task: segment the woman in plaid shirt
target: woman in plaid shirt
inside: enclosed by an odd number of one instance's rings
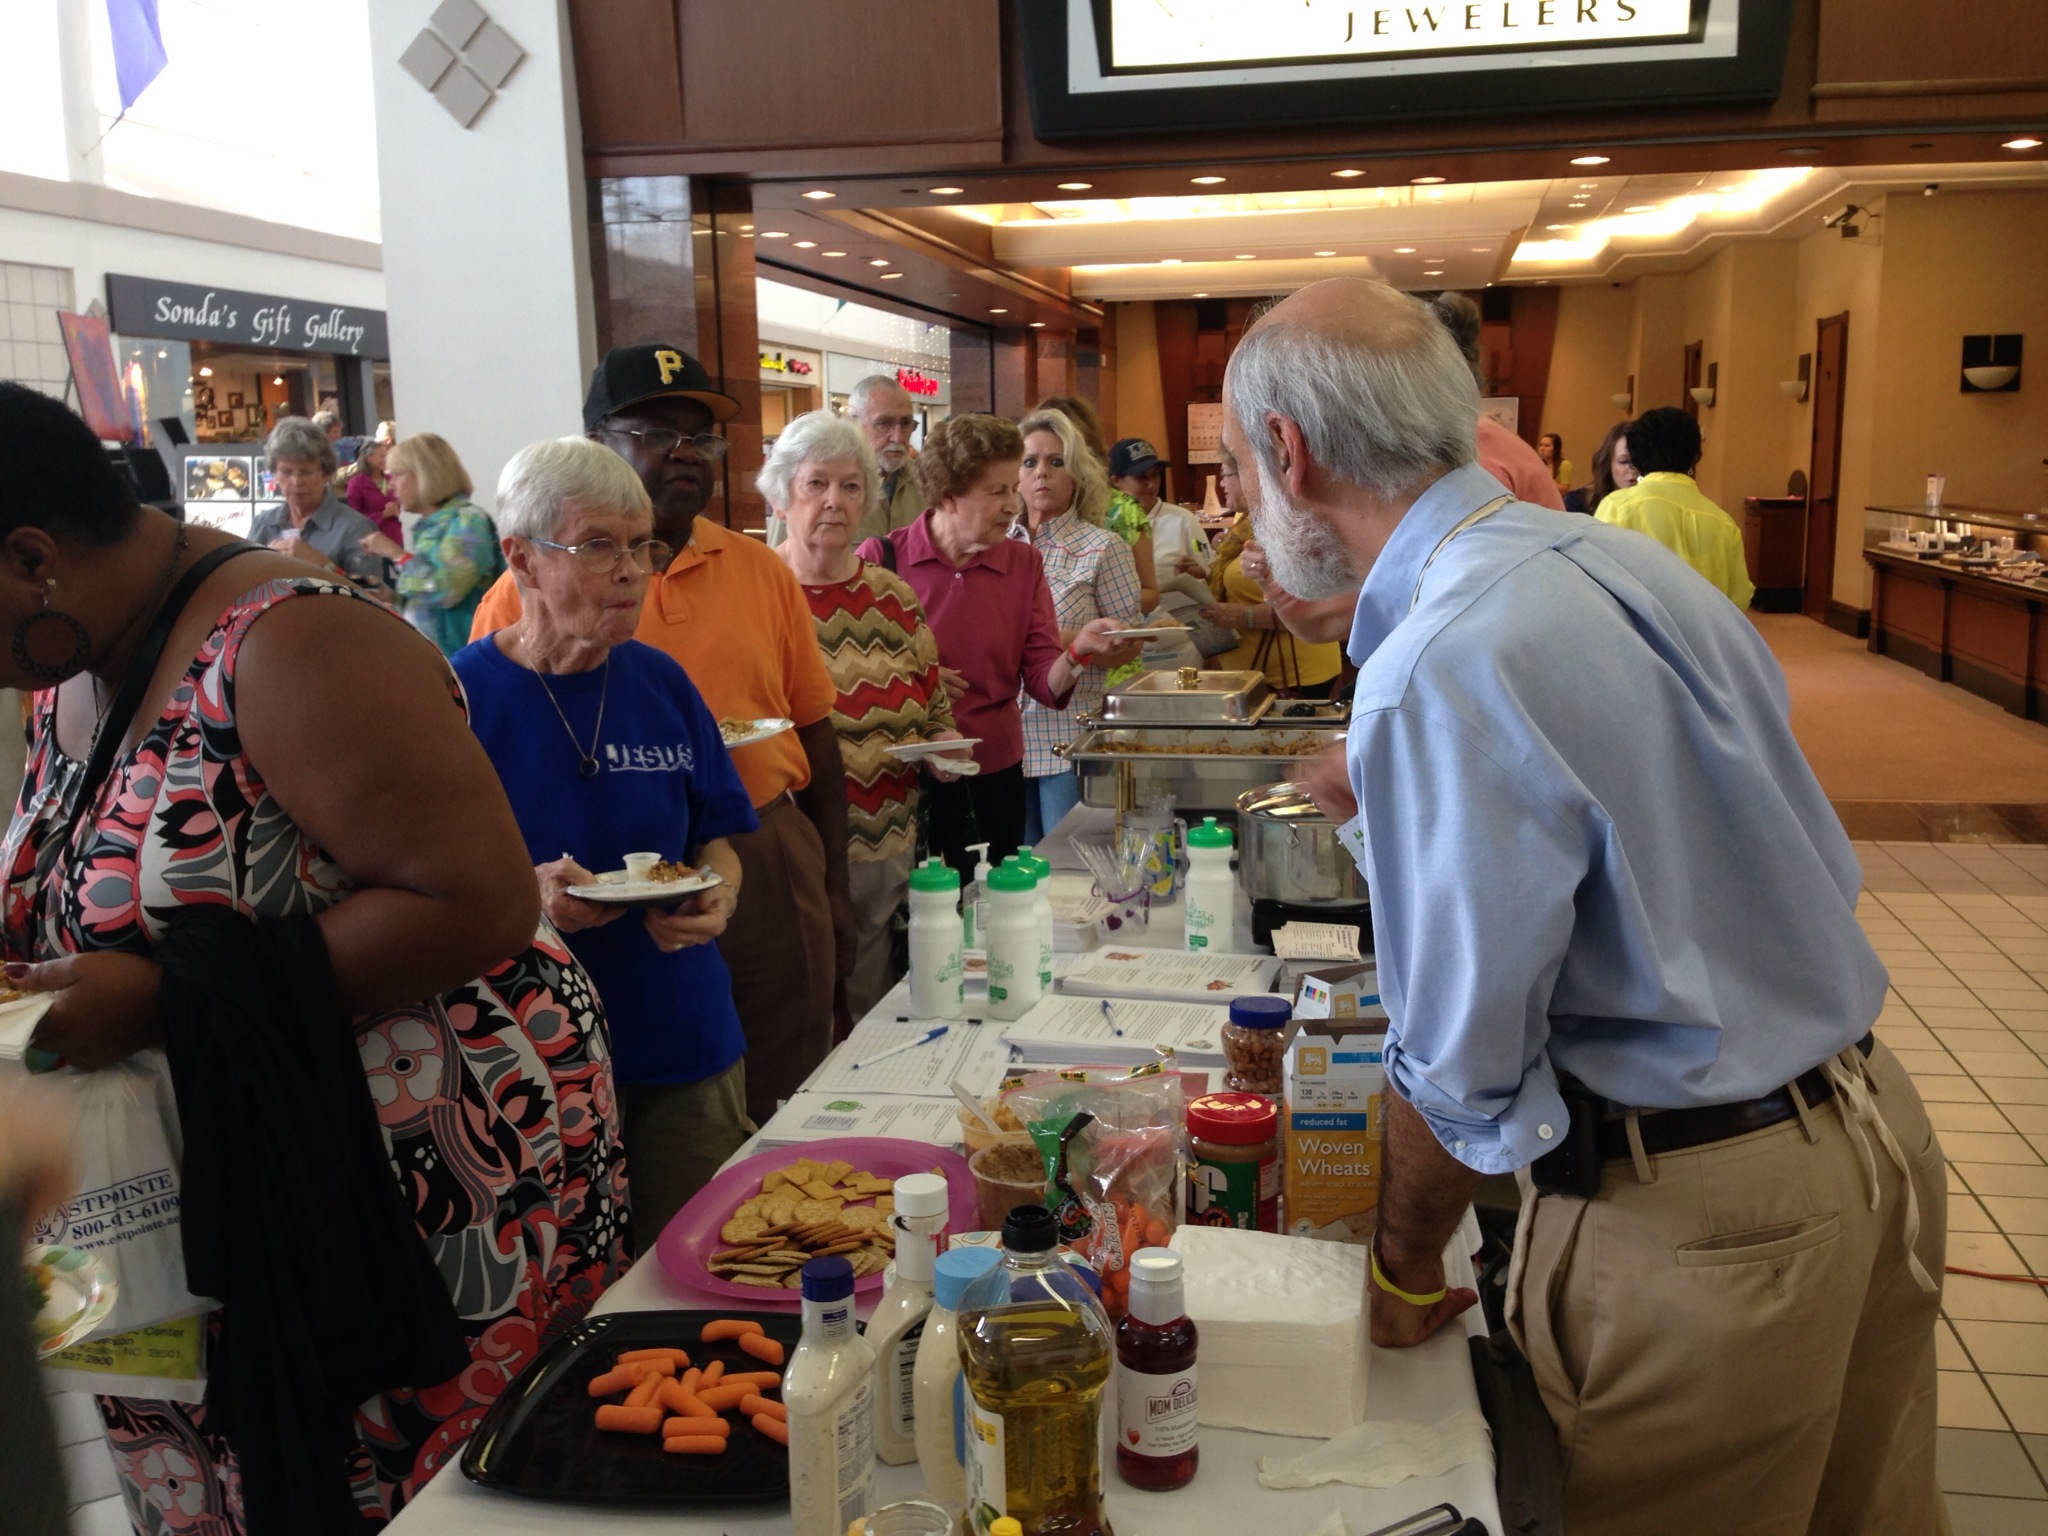
[[[1129,546],[1103,526],[1111,495],[1104,470],[1071,420],[1058,410],[1041,410],[1019,423],[1025,446],[1019,485],[1025,511],[1020,525],[1042,560],[1063,644],[1070,644],[1082,625],[1102,617],[1133,627],[1142,621],[1141,586]],[[1075,714],[1101,708],[1105,672],[1135,657],[1142,646],[1134,643],[1104,658],[1104,669],[1085,671],[1063,708],[1053,709],[1026,695],[1020,695],[1025,753],[1027,842],[1037,843],[1078,800],[1078,780],[1072,767],[1054,754],[1054,747],[1076,737]]]

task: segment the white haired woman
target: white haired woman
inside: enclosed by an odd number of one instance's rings
[[[265,444],[266,462],[283,502],[257,515],[250,530],[250,541],[290,555],[331,575],[340,575],[364,588],[385,586],[385,558],[364,544],[365,538],[381,537],[377,525],[337,497],[331,485],[339,462],[330,438],[310,419],[286,416],[274,427]]]
[[[1143,619],[1141,586],[1129,545],[1104,527],[1111,492],[1104,469],[1071,419],[1059,410],[1040,410],[1020,421],[1024,450],[1019,484],[1023,502],[1023,524],[1042,561],[1063,644],[1071,644],[1083,625],[1104,617],[1134,627]],[[1102,671],[1085,671],[1063,707],[1054,708],[1026,695],[1021,698],[1026,783],[1026,841],[1036,844],[1074,807],[1080,790],[1075,770],[1053,750],[1075,738],[1077,713],[1101,707],[1105,689]],[[1133,643],[1103,658],[1103,669],[1110,670],[1137,656],[1142,646]]]
[[[893,961],[892,922],[904,899],[915,849],[920,765],[892,757],[886,749],[903,743],[961,739],[940,676],[937,646],[912,589],[895,572],[862,560],[853,547],[863,518],[879,501],[881,478],[866,435],[857,423],[822,410],[799,415],[779,437],[758,478],[759,489],[788,530],[779,550],[805,592],[836,695],[833,716],[846,777],[849,881],[856,926],[856,958],[845,988],[849,1014],[858,1021],[899,978]],[[942,755],[923,763],[941,781],[958,776]]]
[[[613,451],[585,438],[565,438],[527,446],[508,463],[498,484],[498,527],[523,604],[519,621],[464,648],[452,661],[468,692],[472,725],[504,784],[540,884],[543,908],[598,987],[609,1019],[631,1191],[633,1247],[644,1254],[670,1218],[755,1129],[745,1114],[744,1041],[727,969],[716,943],[740,895],[741,868],[727,837],[757,829],[757,819],[712,716],[679,663],[633,638],[650,572],[666,568],[672,552],[653,537],[651,503],[637,473]],[[567,893],[639,851],[716,873],[721,882],[662,908],[633,909],[581,900]]]

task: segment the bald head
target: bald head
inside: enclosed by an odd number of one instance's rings
[[[1270,309],[1248,330],[1227,365],[1225,403],[1251,455],[1270,475],[1280,472],[1282,420],[1298,425],[1301,442],[1321,473],[1389,499],[1407,496],[1474,457],[1478,398],[1473,378],[1452,338],[1426,306],[1382,282],[1341,277],[1310,285]]]

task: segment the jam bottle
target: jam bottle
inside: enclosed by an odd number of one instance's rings
[[[1119,1475],[1135,1488],[1161,1491],[1182,1488],[1193,1480],[1198,1465],[1196,1363],[1197,1329],[1185,1312],[1182,1256],[1167,1248],[1155,1248],[1138,1251],[1130,1261],[1129,1313],[1117,1326],[1118,1433],[1116,1450]]]

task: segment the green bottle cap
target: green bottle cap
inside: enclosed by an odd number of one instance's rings
[[[1031,892],[1036,889],[1037,876],[1012,858],[991,871],[987,881],[991,890],[1007,892]]]
[[[1209,849],[1231,849],[1234,844],[1234,836],[1230,829],[1218,825],[1215,817],[1205,817],[1201,825],[1190,829],[1186,835],[1186,841],[1190,847]]]
[[[936,855],[913,869],[909,877],[909,888],[919,891],[956,893],[961,887],[960,875]]]

